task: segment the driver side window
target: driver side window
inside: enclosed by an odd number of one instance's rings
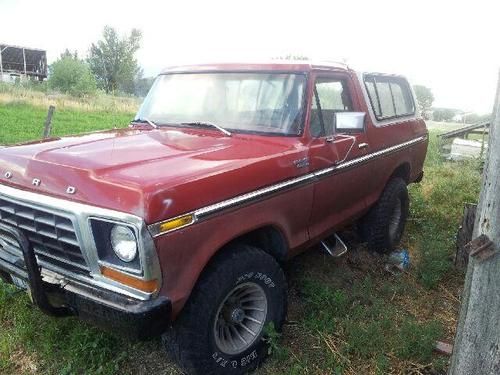
[[[310,124],[311,133],[314,137],[318,137],[333,134],[334,112],[340,112],[353,111],[352,100],[346,81],[338,78],[320,78],[316,79],[311,109]]]

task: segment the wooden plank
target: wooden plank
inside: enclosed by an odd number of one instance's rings
[[[483,122],[470,125],[459,129],[453,130],[449,132],[441,134],[437,136],[444,139],[447,138],[453,138],[458,136],[462,136],[465,134],[469,133],[473,130],[478,129],[485,127],[489,127],[491,122],[487,121],[489,122]]]

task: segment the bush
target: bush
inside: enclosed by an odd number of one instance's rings
[[[50,70],[49,86],[52,88],[71,95],[79,97],[87,96],[95,94],[96,90],[96,81],[90,70],[89,66],[84,61],[80,60],[76,57],[64,56],[52,64]]]

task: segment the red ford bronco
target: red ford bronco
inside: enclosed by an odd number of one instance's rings
[[[173,67],[160,73],[130,128],[17,145],[0,150],[0,276],[4,281],[28,289],[34,303],[46,313],[56,316],[75,315],[95,323],[142,338],[163,335],[165,345],[187,372],[209,374],[239,374],[256,368],[266,355],[265,327],[271,323],[279,330],[287,312],[287,285],[280,263],[319,242],[331,255],[340,255],[346,248],[335,232],[357,221],[370,249],[382,252],[392,250],[401,238],[408,212],[408,184],[422,179],[428,136],[424,121],[418,116],[412,89],[402,76],[355,72],[345,65],[275,62],[268,64],[224,64]]]

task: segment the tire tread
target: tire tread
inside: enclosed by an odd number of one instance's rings
[[[380,252],[387,252],[392,250],[397,244],[391,243],[388,233],[388,225],[392,212],[391,208],[395,198],[400,194],[404,194],[406,202],[402,202],[403,206],[402,218],[405,222],[408,214],[408,193],[406,183],[402,178],[392,178],[387,184],[379,199],[373,208],[368,213],[363,221],[363,234],[368,243],[368,247],[371,251]],[[401,231],[401,233],[404,229],[404,222]]]
[[[277,329],[280,330],[285,318],[287,304],[286,291],[286,282],[284,274],[278,263],[272,256],[260,249],[248,245],[240,244],[221,251],[206,267],[192,292],[181,313],[169,331],[162,338],[165,347],[169,356],[176,361],[188,374],[216,374],[221,372],[214,370],[211,363],[206,363],[207,359],[203,360],[200,356],[206,349],[203,345],[203,332],[199,329],[198,322],[203,321],[204,316],[212,307],[214,290],[220,290],[224,289],[223,281],[217,276],[226,271],[231,265],[240,264],[246,264],[257,261],[270,262],[276,271],[273,275],[275,281],[285,287],[285,293],[280,294],[284,297],[280,302],[284,308],[285,313],[277,324]],[[259,361],[255,361],[245,372],[259,365]]]

